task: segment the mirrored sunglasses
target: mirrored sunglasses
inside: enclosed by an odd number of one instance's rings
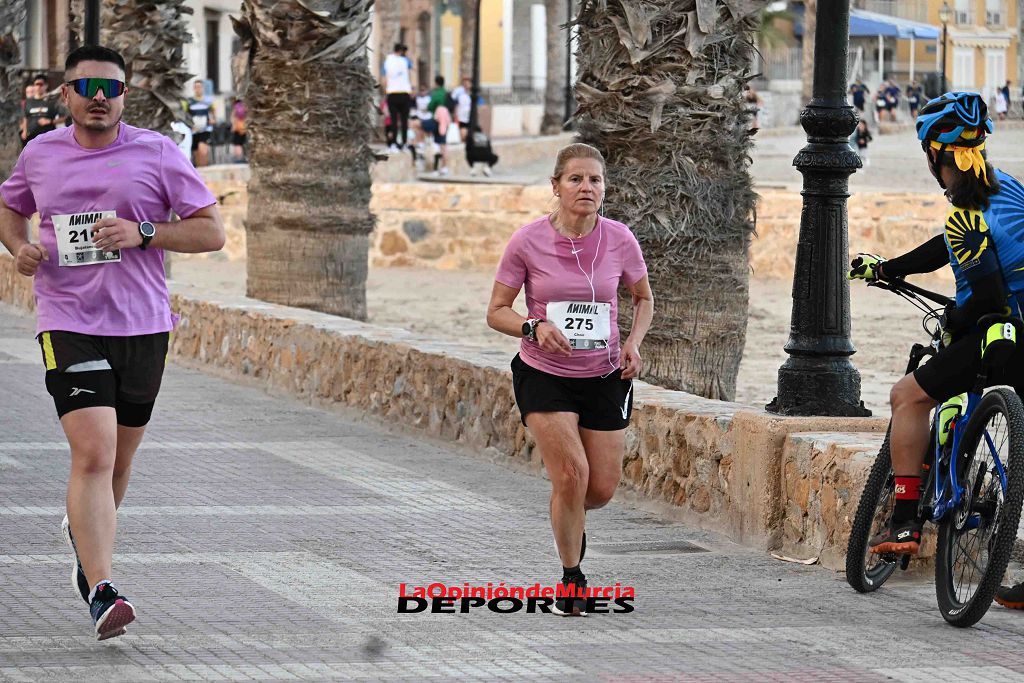
[[[115,98],[121,96],[125,90],[125,83],[121,80],[102,78],[80,78],[65,83],[70,87],[79,95],[90,99],[94,97],[98,91],[102,90],[105,98]]]

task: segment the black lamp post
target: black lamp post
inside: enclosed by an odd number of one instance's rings
[[[847,142],[859,119],[846,99],[850,7],[848,0],[817,3],[812,99],[799,117],[809,143],[798,153],[793,162],[803,176],[803,204],[796,256],[790,337],[784,349],[791,357],[779,368],[777,397],[766,407],[768,411],[784,415],[870,416],[860,399],[860,375],[849,359],[855,351],[850,336],[849,286],[846,277],[848,254],[847,216],[848,178],[863,164]]]
[[[475,11],[476,21],[473,39],[473,52],[471,92],[471,108],[469,126],[466,143],[467,160],[472,165],[470,157],[470,148],[473,143],[473,135],[477,129],[478,119],[478,107],[480,72],[480,33],[481,29],[480,22],[482,0],[477,0],[475,4]]]
[[[100,0],[85,0],[84,23],[84,36],[85,44],[90,45],[98,45],[100,42],[100,15],[101,11]]]
[[[947,26],[952,14],[952,11],[948,3],[944,1],[942,6],[939,11],[938,16],[943,28],[942,37],[941,62],[941,95],[948,91],[947,84]]]
[[[570,23],[572,18],[573,6],[573,0],[566,0],[566,63],[564,100],[565,104],[564,121],[566,124],[572,116],[572,68],[571,64],[572,56],[572,40]]]

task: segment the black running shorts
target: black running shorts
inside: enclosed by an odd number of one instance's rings
[[[621,380],[621,368],[606,377],[577,378],[556,376],[529,366],[516,354],[511,363],[515,398],[525,426],[527,415],[532,412],[572,412],[579,415],[579,427],[600,431],[615,431],[625,429],[628,425],[632,410],[632,380]]]
[[[47,331],[38,336],[46,372],[46,387],[54,401],[59,417],[79,408],[104,406],[116,408],[118,424],[131,427],[141,427],[148,423],[161,383],[168,348],[169,332],[126,337],[90,335],[63,331]]]
[[[932,357],[914,371],[914,377],[923,390],[933,399],[940,402],[970,390],[975,383],[982,364],[980,352],[982,335],[982,331],[974,331],[964,335]],[[1024,347],[1018,345],[1010,361],[1003,367],[990,372],[988,385],[1011,385],[1019,394],[1024,388]]]

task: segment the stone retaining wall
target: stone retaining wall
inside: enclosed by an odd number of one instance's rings
[[[403,330],[378,327],[330,315],[269,304],[240,297],[200,299],[175,294],[172,307],[183,317],[173,337],[171,353],[177,361],[235,378],[246,378],[306,400],[355,408],[393,424],[466,445],[489,454],[539,465],[540,459],[514,405],[507,357],[502,354],[420,336]],[[723,531],[741,542],[802,557],[819,557],[827,566],[840,567],[850,520],[866,471],[866,456],[873,448],[871,437],[857,436],[853,447],[838,432],[881,432],[886,427],[883,419],[781,418],[738,404],[715,401],[636,382],[634,422],[628,432],[623,485],[647,497],[677,506],[694,522]],[[29,279],[16,274],[11,257],[0,256],[0,300],[23,307],[30,303]]]
[[[371,236],[370,262],[372,267],[405,267],[494,270],[510,235],[519,227],[554,207],[549,187],[538,185],[447,183],[374,182],[371,209],[377,217],[377,229]],[[868,252],[894,257],[922,243],[942,228],[947,204],[934,195],[865,192],[854,194],[849,201],[849,237],[851,252]],[[792,279],[802,198],[798,192],[762,188],[757,209],[757,235],[750,247],[750,264],[754,277]],[[226,225],[227,241],[226,249],[211,258],[245,259],[244,221],[248,198],[242,173],[209,176],[207,183],[219,198]],[[937,276],[951,281],[948,271]]]

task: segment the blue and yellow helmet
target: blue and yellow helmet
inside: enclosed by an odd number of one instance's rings
[[[917,137],[923,143],[935,143],[965,147],[975,147],[983,144],[987,135],[993,132],[993,124],[988,115],[987,105],[980,94],[972,92],[949,92],[931,100],[920,109],[916,122]]]

